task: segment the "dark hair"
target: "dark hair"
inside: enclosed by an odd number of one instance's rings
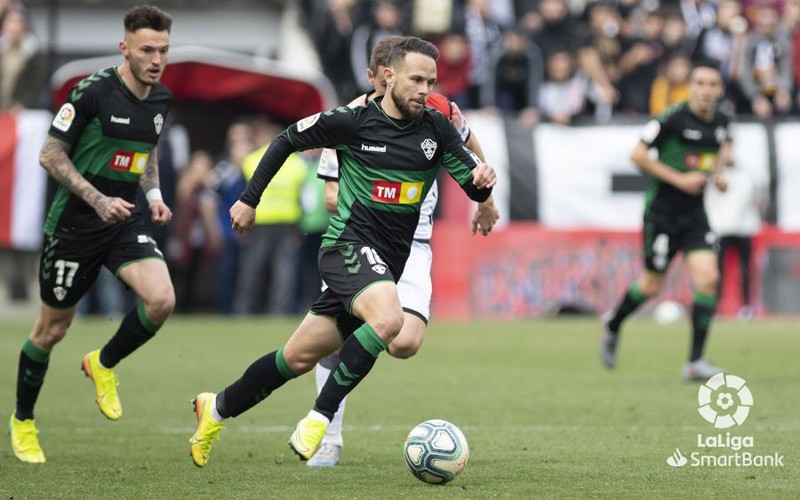
[[[397,62],[404,61],[406,54],[411,52],[423,54],[437,60],[439,56],[439,51],[433,44],[417,37],[409,36],[403,41],[392,48],[386,62],[386,66],[391,66]]]
[[[159,32],[164,31],[170,32],[172,23],[172,19],[170,15],[157,7],[150,5],[137,5],[128,10],[124,17],[124,25],[126,32],[135,32],[140,29],[151,29]]]
[[[404,41],[406,37],[397,35],[391,35],[382,39],[373,47],[370,58],[369,64],[369,68],[373,73],[377,73],[378,69],[378,66],[387,66],[387,61],[390,53],[393,48]]]
[[[720,67],[718,63],[710,59],[702,59],[694,62],[692,69],[703,68],[709,68],[721,73]]]

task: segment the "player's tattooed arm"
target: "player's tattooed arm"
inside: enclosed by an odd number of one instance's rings
[[[120,198],[107,197],[98,190],[78,172],[69,157],[71,147],[68,143],[48,135],[40,152],[39,162],[42,166],[56,181],[93,208],[101,219],[107,223],[114,223],[126,219],[130,216],[130,209],[133,205]]]
[[[140,179],[140,186],[145,193],[152,189],[159,188],[159,178],[157,156],[158,158],[158,149],[156,146],[149,155],[145,169]]]
[[[172,217],[172,213],[170,209],[164,202],[159,188],[158,157],[158,152],[157,147],[150,152],[145,169],[140,179],[140,186],[146,194],[150,211],[152,222],[158,226],[163,226],[170,222]]]

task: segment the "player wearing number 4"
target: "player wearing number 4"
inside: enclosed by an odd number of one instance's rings
[[[9,425],[13,452],[20,461],[31,463],[44,463],[45,457],[38,440],[33,411],[46,373],[51,350],[65,336],[75,314],[77,303],[95,281],[101,266],[105,266],[137,294],[141,302],[125,316],[117,331],[103,348],[87,353],[80,367],[93,383],[99,409],[109,420],[118,420],[123,414],[116,387],[119,383],[114,372],[115,365],[154,336],[173,310],[175,301],[169,274],[162,255],[144,224],[135,200],[139,186],[146,192],[151,220],[158,225],[167,224],[173,215],[161,198],[155,149],[171,103],[171,95],[159,82],[168,58],[171,16],[153,6],[138,6],[129,10],[124,17],[125,35],[119,46],[125,61],[120,66],[105,68],[84,79],[72,89],[53,122],[40,154],[40,163],[60,185],[49,208],[44,227],[45,240],[39,271],[41,306],[30,336],[23,345],[19,361],[16,408]]]
[[[688,380],[705,380],[722,371],[702,357],[709,328],[715,312],[718,276],[716,235],[710,229],[704,206],[703,192],[710,175],[722,193],[727,189],[719,167],[730,160],[731,144],[727,117],[718,110],[717,103],[723,92],[722,74],[715,66],[699,64],[691,71],[688,101],[673,106],[645,126],[641,139],[631,155],[632,161],[645,173],[652,177],[645,200],[644,236],[645,273],[632,285],[615,311],[604,319],[600,351],[602,361],[610,370],[616,366],[620,327],[623,321],[643,303],[660,292],[668,266],[678,251],[682,251],[691,273],[694,289],[694,300],[691,315],[693,337],[688,362],[683,366],[682,377]],[[658,150],[658,158],[648,155],[651,148]]]
[[[404,323],[400,332],[387,347],[387,352],[393,357],[404,359],[414,356],[420,348],[425,336],[429,317],[432,286],[430,272],[433,257],[430,243],[433,227],[433,215],[438,199],[437,183],[434,184],[423,202],[410,254],[402,275],[397,284],[400,301],[404,311]],[[376,44],[371,55],[367,76],[374,88],[374,92],[361,96],[350,103],[350,107],[364,106],[372,99],[383,96],[386,88],[383,72],[391,48],[405,40],[403,36],[388,36]],[[334,416],[318,451],[306,464],[313,467],[330,467],[338,464],[343,446],[342,425],[346,402],[345,398]],[[478,139],[470,130],[458,107],[441,94],[431,93],[426,104],[449,118],[468,148],[485,161]],[[339,166],[336,151],[326,148],[321,157],[317,176],[325,180],[326,207],[335,214],[338,192]],[[490,232],[500,216],[490,196],[485,202],[479,203],[472,222],[472,234],[480,230],[484,236]],[[333,354],[320,360],[315,373],[317,392],[321,391],[331,372],[339,363],[338,356]],[[351,325],[339,324],[340,329],[347,328],[346,334],[360,326],[360,322]]]
[[[424,106],[436,79],[437,49],[430,43],[412,36],[391,49],[384,74],[387,84],[386,96],[356,108],[341,107],[306,118],[287,129],[270,145],[239,201],[230,209],[233,229],[246,232],[253,225],[255,208],[264,189],[291,152],[320,147],[335,148],[341,155],[337,214],[332,217],[320,250],[320,273],[328,286],[284,346],[253,362],[241,378],[217,394],[201,393],[194,400],[197,428],[189,441],[191,457],[196,466],[206,466],[213,440],[219,436],[224,418],[234,417],[250,409],[292,378],[311,370],[320,359],[340,348],[339,361],[308,415],[300,421],[289,439],[290,448],[305,461],[314,455],[339,404],[368,375],[378,357],[403,327],[404,316],[396,284],[406,264],[423,201],[443,166],[472,199],[479,202],[487,200],[496,181],[494,170],[468,150],[447,117]],[[343,339],[337,326],[340,321],[364,323]]]

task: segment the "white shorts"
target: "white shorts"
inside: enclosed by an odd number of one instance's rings
[[[430,307],[432,292],[431,270],[432,260],[432,252],[430,244],[419,242],[415,240],[412,244],[411,250],[402,275],[397,284],[399,299],[404,310],[420,317],[427,323],[430,315]]]

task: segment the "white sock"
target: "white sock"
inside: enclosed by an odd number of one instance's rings
[[[343,446],[342,427],[343,419],[347,397],[341,403],[338,409],[328,427],[322,442],[328,444]],[[316,386],[318,396],[331,373],[330,369],[326,368],[317,363],[315,374]]]
[[[313,410],[310,410],[307,416],[309,418],[324,422],[326,426],[330,424],[330,423],[329,419],[320,413],[312,409]]]
[[[218,423],[222,423],[225,419],[225,417],[223,417],[219,414],[217,409],[216,400],[217,396],[215,395],[212,401],[210,406],[212,419],[216,422]]]

